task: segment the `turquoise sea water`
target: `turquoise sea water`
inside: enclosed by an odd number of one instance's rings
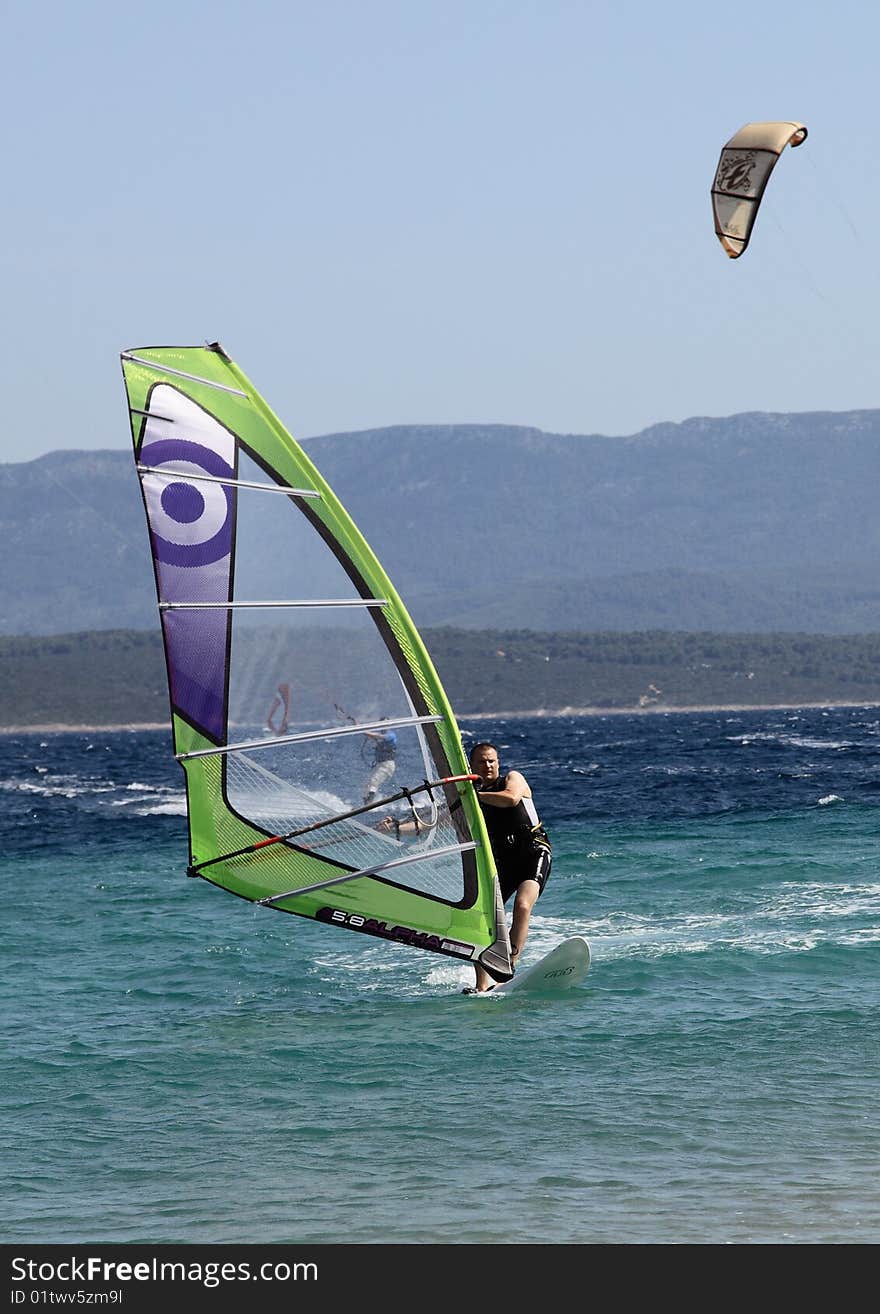
[[[525,962],[573,932],[588,935],[595,959],[585,985],[561,999],[462,997],[469,973],[455,962],[261,909],[187,877],[182,779],[165,732],[37,734],[0,738],[0,839],[4,961],[0,999],[7,1037],[0,1105],[3,1240],[21,1243],[512,1243],[839,1243],[880,1241],[878,1066],[880,1051],[880,710],[852,708],[464,722],[465,739],[494,738],[506,765],[526,772],[554,844],[554,873],[535,911]]]

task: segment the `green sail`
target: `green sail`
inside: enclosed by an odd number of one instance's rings
[[[511,977],[508,935],[490,848],[452,710],[416,628],[370,547],[319,472],[219,344],[202,347],[148,347],[121,353],[134,449],[147,518],[168,673],[175,755],[185,771],[190,849],[189,871],[239,896],[271,908],[483,965],[498,981]]]

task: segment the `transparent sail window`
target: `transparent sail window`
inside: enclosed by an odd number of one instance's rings
[[[232,809],[271,835],[298,833],[288,843],[353,870],[370,868],[416,853],[427,856],[434,851],[469,841],[455,787],[422,787],[438,776],[421,726],[405,726],[385,733],[395,736],[390,756],[389,745],[362,733],[230,753],[225,758],[226,797]],[[456,903],[463,897],[462,857],[454,854],[408,864],[386,875],[395,884]],[[410,797],[400,797],[404,789],[411,791]]]

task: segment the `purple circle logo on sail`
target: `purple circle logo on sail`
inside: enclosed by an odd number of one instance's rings
[[[211,565],[231,552],[233,495],[231,488],[198,478],[201,474],[226,479],[234,479],[234,471],[218,453],[198,443],[189,440],[167,439],[144,444],[139,457],[144,464],[162,469],[162,476],[151,476],[144,483],[156,559],[166,564],[186,568],[195,568]]]
[[[166,486],[161,495],[160,501],[164,513],[180,524],[190,524],[200,519],[205,510],[205,499],[192,483],[174,483]]]

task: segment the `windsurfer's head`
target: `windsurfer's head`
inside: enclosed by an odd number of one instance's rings
[[[499,772],[499,756],[497,746],[489,742],[484,741],[474,745],[470,751],[469,760],[472,771],[479,775],[484,782],[490,782],[498,778]]]

